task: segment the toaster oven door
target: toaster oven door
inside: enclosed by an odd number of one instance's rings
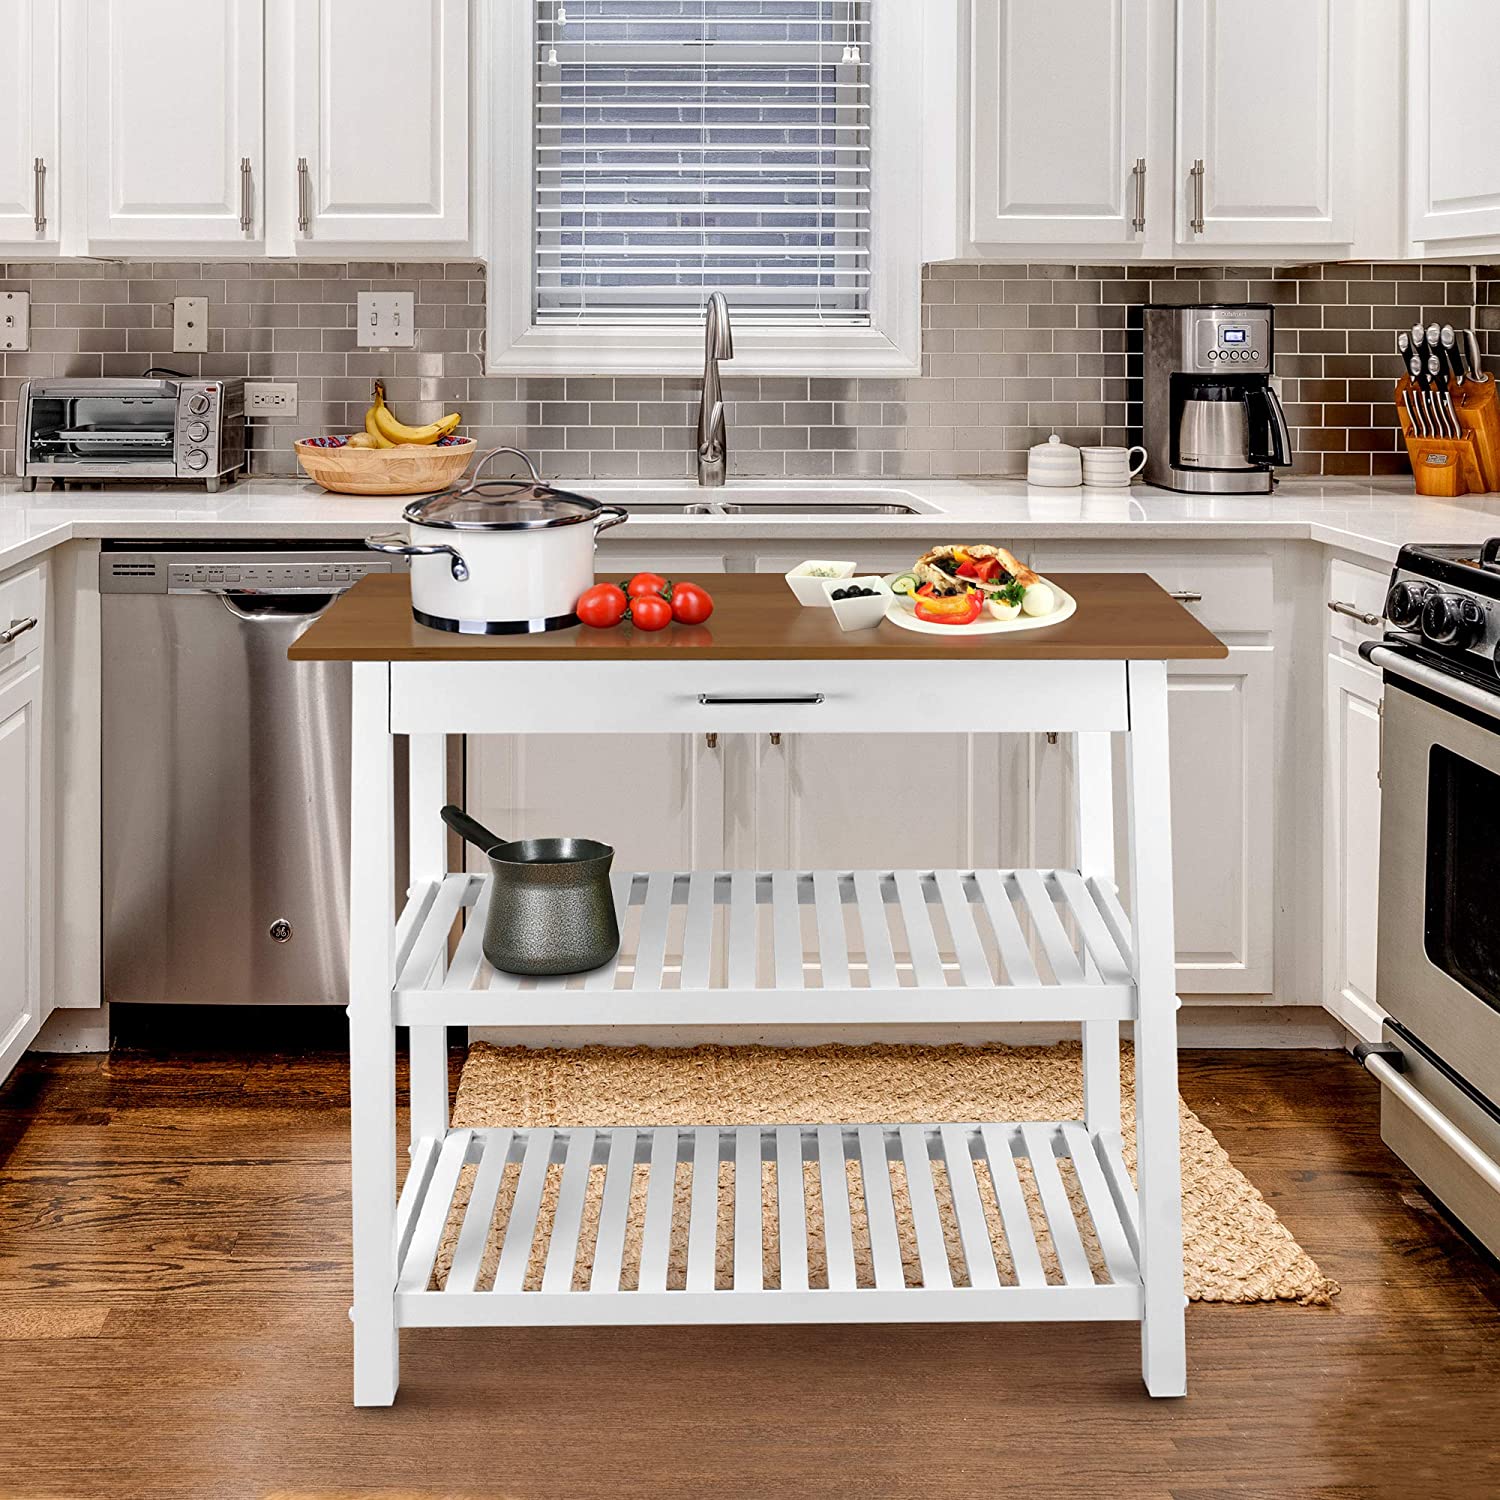
[[[170,478],[176,476],[175,445],[177,402],[175,393],[122,396],[44,393],[31,396],[25,442],[24,473],[57,479],[114,478]]]

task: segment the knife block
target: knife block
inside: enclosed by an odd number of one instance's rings
[[[1452,499],[1470,493],[1485,493],[1500,490],[1500,405],[1493,376],[1482,379],[1467,381],[1461,392],[1453,394],[1453,406],[1460,430],[1459,438],[1420,435],[1416,432],[1406,409],[1407,394],[1415,405],[1420,393],[1414,381],[1405,376],[1396,385],[1395,402],[1414,477],[1417,494]]]

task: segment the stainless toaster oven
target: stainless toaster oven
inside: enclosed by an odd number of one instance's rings
[[[244,379],[132,378],[72,378],[30,380],[22,385],[18,405],[16,453],[17,473],[28,491],[42,478],[62,485],[70,482],[182,480],[202,481],[210,491],[244,471],[246,463]]]

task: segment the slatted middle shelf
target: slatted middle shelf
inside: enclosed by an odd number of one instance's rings
[[[587,974],[537,979],[498,973],[483,959],[482,942],[490,890],[489,876],[458,874],[416,888],[397,926],[396,1023],[558,1028],[573,1025],[812,1025],[1128,1019],[1134,1015],[1129,923],[1110,884],[1069,870],[990,870],[623,872],[612,876],[623,937],[615,961]],[[461,915],[467,918],[455,948],[451,936]]]
[[[1136,1319],[1141,1309],[1137,1199],[1115,1136],[1092,1135],[1078,1121],[1016,1124],[768,1125],[586,1129],[460,1129],[418,1142],[398,1211],[397,1319],[406,1326],[874,1321]]]

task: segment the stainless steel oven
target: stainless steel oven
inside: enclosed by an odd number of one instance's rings
[[[1384,674],[1377,991],[1388,1016],[1383,1047],[1363,1049],[1367,1065],[1382,1078],[1382,1136],[1480,1240],[1500,1255],[1500,857],[1500,585],[1500,543],[1480,548],[1403,548],[1385,610],[1393,628],[1362,651]]]

